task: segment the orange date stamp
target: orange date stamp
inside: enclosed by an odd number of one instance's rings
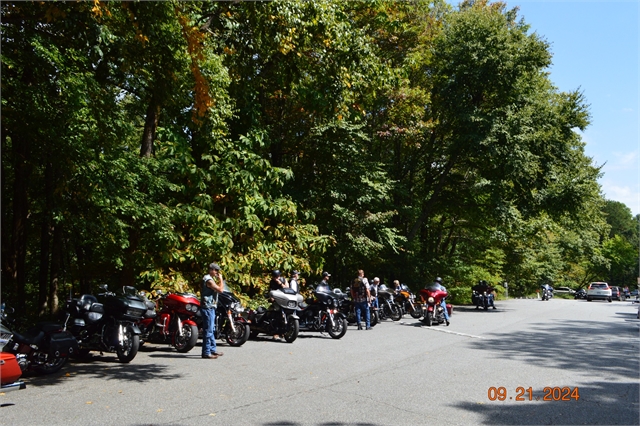
[[[580,397],[578,387],[543,387],[543,395],[534,395],[532,387],[525,388],[521,386],[515,389],[515,393],[511,393],[504,387],[489,387],[487,395],[490,401],[504,401],[508,400],[515,401],[577,401]]]

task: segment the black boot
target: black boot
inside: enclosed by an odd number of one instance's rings
[[[358,330],[362,330],[363,329],[361,324],[356,325],[358,326]]]

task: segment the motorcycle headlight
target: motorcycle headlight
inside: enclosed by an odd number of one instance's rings
[[[433,297],[429,297],[427,301],[427,302],[431,304],[435,303],[435,299]]]
[[[287,303],[287,307],[293,309],[297,308],[297,302],[295,301],[288,301]]]
[[[239,313],[245,312],[244,311],[244,307],[239,303],[235,303],[232,307],[232,309]]]
[[[186,308],[187,311],[191,311],[192,307],[192,305],[190,304],[186,304],[185,308]]]

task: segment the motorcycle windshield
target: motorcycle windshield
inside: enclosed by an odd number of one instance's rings
[[[315,291],[321,293],[328,293],[332,292],[331,288],[327,285],[321,284],[316,287]]]

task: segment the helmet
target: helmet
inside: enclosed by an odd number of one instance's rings
[[[322,277],[324,278],[325,277],[329,277],[332,275],[330,274],[329,273],[325,271],[325,272],[322,273]]]
[[[436,277],[435,282],[437,282],[441,284],[443,283],[441,282],[443,282],[441,277]]]
[[[278,270],[273,270],[272,272],[272,276],[277,277],[279,277],[281,274],[282,273]]]
[[[382,291],[387,291],[388,289],[388,288],[385,284],[381,284],[379,287],[379,290]]]

